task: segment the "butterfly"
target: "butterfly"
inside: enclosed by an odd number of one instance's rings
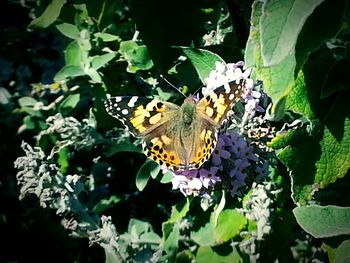
[[[174,171],[179,171],[197,169],[207,160],[215,149],[218,136],[219,129],[226,117],[228,112],[240,98],[244,92],[245,82],[243,78],[242,80],[233,81],[210,91],[200,99],[195,96],[190,96],[185,99],[181,106],[168,102],[144,97],[130,96],[121,96],[109,98],[105,102],[105,106],[107,113],[121,121],[135,137],[141,137],[143,140],[143,149],[146,155],[161,165],[163,165]]]

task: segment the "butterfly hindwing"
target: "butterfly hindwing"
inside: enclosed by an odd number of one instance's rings
[[[203,122],[195,122],[191,135],[187,137],[181,137],[181,120],[175,115],[171,117],[171,122],[167,123],[167,125],[161,125],[155,129],[154,129],[152,133],[144,137],[144,142],[143,147],[147,156],[152,159],[174,171],[180,171],[188,169],[198,169],[210,156],[216,145],[217,137],[217,132],[207,120],[203,120]]]
[[[239,83],[233,81],[224,86],[221,86],[211,91],[198,102],[197,107],[197,111],[201,114],[207,117],[213,121],[214,125],[220,126],[226,117],[228,112],[233,106],[241,97],[244,90],[244,80],[240,80]]]
[[[131,96],[120,96],[118,97],[113,97],[105,101],[105,107],[108,113],[112,116],[123,122],[124,125],[128,127],[131,133],[135,136],[139,137],[147,133],[151,132],[154,128],[167,121],[166,114],[170,112],[175,111],[179,108],[177,105],[171,103],[147,98],[143,97]]]

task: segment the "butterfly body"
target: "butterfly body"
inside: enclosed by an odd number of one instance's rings
[[[199,100],[191,96],[187,97],[181,106],[172,103],[141,97],[135,97],[125,96],[110,98],[105,102],[105,106],[108,113],[123,122],[129,129],[132,134],[143,139],[143,147],[145,152],[148,157],[169,168],[175,171],[199,168],[210,156],[216,146],[218,130],[231,107],[240,97],[243,91],[243,84],[242,81],[238,83],[232,83],[227,87],[222,86],[214,90]]]

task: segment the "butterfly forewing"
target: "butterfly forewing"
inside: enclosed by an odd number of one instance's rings
[[[240,80],[238,84],[234,81],[231,82],[224,86],[219,87],[210,92],[199,101],[197,105],[197,109],[198,113],[207,117],[212,121],[214,125],[220,126],[227,115],[227,113],[233,106],[241,97],[244,90],[244,80]]]
[[[112,116],[123,122],[124,125],[128,127],[131,133],[135,136],[139,137],[145,134],[150,132],[158,126],[162,124],[167,121],[166,114],[170,112],[176,111],[179,107],[176,105],[171,103],[147,98],[143,97],[129,96],[120,96],[111,98],[105,101],[105,107],[108,113]]]

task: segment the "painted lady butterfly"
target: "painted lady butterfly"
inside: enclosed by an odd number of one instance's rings
[[[163,165],[175,171],[180,171],[190,169],[197,169],[208,159],[216,146],[218,130],[226,117],[227,113],[240,98],[244,90],[245,81],[242,79],[239,81],[233,81],[224,86],[219,87],[211,91],[198,101],[193,95],[186,98],[181,106],[171,103],[143,97],[129,96],[121,96],[111,98],[105,101],[105,107],[108,113],[112,116],[123,122],[134,136],[142,138],[144,151],[148,157]]]

